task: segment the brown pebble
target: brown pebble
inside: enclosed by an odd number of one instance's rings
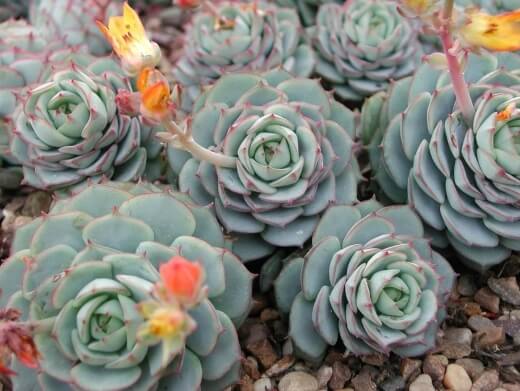
[[[350,369],[346,365],[339,361],[337,361],[332,364],[332,375],[330,380],[328,384],[330,389],[335,390],[339,390],[345,386],[346,382],[350,380],[352,375]]]
[[[481,305],[481,307],[491,312],[495,313],[499,313],[500,298],[493,292],[487,287],[485,287],[478,290],[474,297],[474,299],[477,303]]]
[[[443,382],[444,386],[454,391],[470,391],[472,386],[472,382],[469,376],[463,367],[459,365],[455,364],[451,364],[447,367]]]
[[[362,362],[366,364],[372,365],[378,367],[382,366],[388,359],[388,357],[380,353],[375,353],[368,355],[364,355],[360,357]]]
[[[468,358],[463,358],[456,360],[456,363],[464,368],[471,378],[472,380],[476,380],[484,371],[484,366],[482,362],[476,359]]]
[[[481,374],[481,375],[473,384],[471,391],[492,391],[496,389],[500,384],[499,375],[496,370],[488,370]]]
[[[405,381],[412,380],[420,374],[420,369],[422,364],[421,360],[412,359],[408,358],[401,359],[400,372],[401,375]]]
[[[512,277],[498,278],[489,277],[488,284],[490,289],[494,292],[504,301],[508,303],[516,306],[520,305],[520,288],[516,279],[513,275]]]
[[[434,382],[438,382],[442,381],[445,373],[446,367],[449,362],[446,356],[440,355],[428,355],[424,360],[422,368],[423,368],[423,373],[427,374],[431,377]]]
[[[280,315],[278,311],[274,309],[270,308],[267,308],[263,310],[260,315],[260,320],[264,322],[266,322],[274,320],[279,319]]]
[[[480,347],[485,348],[497,345],[505,344],[505,333],[502,327],[495,327],[493,326],[480,331],[475,334],[475,345]]]
[[[377,391],[377,386],[372,379],[368,370],[364,370],[366,366],[358,375],[353,378],[351,382],[353,386],[355,391]]]

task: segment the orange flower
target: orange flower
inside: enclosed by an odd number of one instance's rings
[[[159,122],[172,115],[173,108],[173,104],[170,97],[171,94],[168,82],[162,73],[154,68],[147,67],[142,69],[136,82],[138,91],[141,93],[141,112],[145,118],[155,120]]]
[[[482,48],[493,51],[513,51],[520,50],[520,10],[504,13],[497,15],[491,15],[474,9],[470,9],[466,11],[464,23],[458,28],[458,32],[464,43],[468,46],[478,48]]]
[[[159,63],[161,55],[160,49],[156,43],[148,39],[143,25],[137,13],[125,2],[123,10],[123,15],[109,18],[108,27],[99,21],[96,22],[101,31],[105,36],[112,46],[117,55],[121,58],[123,68],[132,76],[137,75],[142,68],[149,66],[154,67]]]
[[[198,303],[201,299],[202,287],[204,280],[204,270],[199,262],[191,262],[180,256],[175,256],[167,262],[161,265],[159,269],[162,281],[168,293],[174,297],[178,302],[185,306],[190,307]]]

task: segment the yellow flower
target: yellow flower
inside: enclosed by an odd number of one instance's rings
[[[490,15],[475,9],[469,9],[466,13],[464,23],[459,27],[457,32],[465,45],[476,48],[482,48],[493,51],[513,51],[520,50],[520,10],[494,15]]]
[[[420,16],[425,14],[429,12],[433,7],[440,2],[437,0],[401,0],[398,4],[402,5],[405,10],[411,13],[416,16]]]
[[[148,345],[153,345],[161,343],[163,347],[163,362],[167,363],[169,357],[179,354],[185,347],[186,338],[196,329],[196,322],[191,318],[187,312],[183,310],[177,305],[155,300],[144,302],[138,304],[139,311],[144,319],[144,323],[140,327],[138,333],[138,338],[144,343]]]
[[[123,68],[132,76],[136,75],[145,67],[154,67],[159,63],[161,55],[160,49],[156,43],[149,40],[146,35],[144,27],[137,13],[125,2],[122,16],[110,17],[107,27],[99,21],[96,22],[101,31],[109,41],[117,55],[121,58]]]
[[[153,121],[160,122],[166,118],[172,116],[175,108],[170,97],[171,92],[168,82],[162,73],[158,70],[146,67],[146,68],[142,69],[137,80],[137,88],[141,95],[141,113],[144,117]]]

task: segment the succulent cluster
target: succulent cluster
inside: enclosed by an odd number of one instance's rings
[[[331,346],[344,348],[346,354],[422,355],[434,349],[456,273],[436,250],[452,245],[461,260],[481,271],[500,263],[520,247],[520,54],[467,54],[475,48],[509,51],[520,50],[520,11],[494,16],[488,13],[516,10],[520,0],[458,0],[454,2],[377,0],[276,0],[266,1],[132,0],[133,7],[121,0],[0,0],[0,18],[29,18],[0,23],[0,189],[18,189],[21,183],[55,193],[52,210],[16,229],[9,258],[0,265],[0,323],[7,319],[18,344],[8,347],[13,359],[0,359],[0,375],[13,376],[13,390],[129,390],[222,391],[239,382],[242,358],[237,331],[251,309],[253,277],[243,263],[261,260],[260,289],[273,290],[277,306],[288,324],[295,356],[319,364]],[[424,56],[419,39],[443,45],[444,53]],[[363,178],[358,161],[360,138],[368,153],[360,157],[368,180],[358,196],[358,184]],[[0,342],[7,336],[1,323]]]
[[[520,218],[518,203],[520,176],[515,164],[518,159],[516,141],[518,114],[515,103],[518,99],[520,82],[517,72],[520,57],[512,54],[497,57],[471,55],[466,66],[465,78],[470,84],[470,93],[475,105],[475,114],[468,123],[454,107],[455,95],[448,74],[425,64],[418,68],[414,76],[395,83],[387,94],[379,94],[367,100],[363,108],[361,131],[365,141],[370,144],[371,165],[375,179],[383,192],[393,202],[409,202],[425,222],[437,246],[447,246],[447,240],[470,266],[479,269],[485,269],[502,261],[514,250],[518,249],[517,225]]]
[[[344,100],[358,101],[388,87],[390,80],[397,80],[413,73],[420,60],[421,50],[416,30],[410,22],[398,12],[397,3],[391,0],[353,0],[342,5],[331,3],[320,7],[315,25],[308,31],[317,54],[316,74],[322,78],[326,84],[334,88],[335,93]]]
[[[34,187],[45,189],[60,189],[83,184],[88,179],[98,182],[103,178],[111,178],[122,181],[135,181],[144,175],[148,160],[159,159],[161,145],[152,138],[153,128],[142,125],[139,120],[119,113],[115,101],[115,93],[120,87],[130,89],[129,81],[125,78],[118,64],[113,59],[101,58],[93,62],[87,67],[83,67],[75,61],[63,69],[54,71],[46,81],[31,90],[14,122],[10,147],[10,152],[23,166],[25,182]],[[73,58],[85,62],[92,57],[78,55]]]
[[[3,292],[0,305],[22,310],[23,319],[31,321],[35,328],[35,343],[41,357],[38,371],[25,368],[14,358],[12,368],[20,374],[13,379],[14,390],[40,389],[44,390],[73,389],[104,391],[127,389],[136,390],[163,389],[194,391],[199,390],[221,390],[239,379],[240,349],[235,327],[241,323],[249,311],[251,296],[251,275],[234,255],[224,248],[224,237],[216,220],[209,209],[193,205],[189,198],[179,193],[166,192],[147,184],[106,183],[90,186],[73,197],[58,201],[48,214],[18,229],[13,244],[12,255],[0,269],[0,282]],[[177,255],[201,263],[206,272],[207,298],[189,312],[198,327],[188,338],[182,354],[177,356],[165,355],[162,343],[149,346],[136,334],[143,320],[135,305],[148,299],[154,284],[159,278],[158,265]]]
[[[96,20],[107,22],[110,16],[116,15],[121,9],[122,2],[110,0],[85,0],[81,1],[73,0],[37,0],[34,4],[31,10],[31,22],[43,37],[50,42],[58,41],[68,46],[85,46],[89,52],[95,55],[99,55],[108,54],[111,50],[110,46],[99,30],[96,24]]]
[[[347,351],[357,355],[370,354],[377,352],[387,354],[391,351],[402,356],[415,356],[424,354],[435,346],[437,330],[445,315],[444,305],[450,293],[455,277],[450,265],[442,256],[432,250],[428,240],[423,237],[423,227],[417,215],[408,206],[391,206],[383,208],[377,201],[369,200],[354,206],[333,206],[324,215],[312,238],[312,247],[303,258],[294,258],[287,263],[275,282],[275,295],[279,308],[289,315],[289,334],[300,357],[313,361],[322,360],[328,346],[334,346],[340,340]]]
[[[193,158],[187,153],[170,147],[168,155],[171,166],[179,177],[179,189],[201,204],[214,203],[217,215],[226,230],[236,237],[236,251],[244,260],[257,259],[269,254],[277,247],[302,246],[311,237],[321,214],[332,203],[351,203],[357,199],[357,185],[360,175],[354,149],[355,120],[353,112],[331,98],[316,80],[291,77],[289,73],[279,70],[262,74],[233,74],[224,76],[198,100],[193,113],[192,126],[193,136],[199,143],[235,160],[235,167],[221,167]]]
[[[215,10],[197,13],[188,27],[185,37],[183,52],[173,71],[173,76],[184,88],[183,108],[189,111],[193,102],[200,94],[203,87],[216,81],[224,74],[248,71],[266,71],[274,68],[281,67],[297,76],[307,77],[311,74],[315,62],[314,55],[309,45],[302,39],[303,31],[297,14],[293,9],[278,8],[275,4],[257,3],[224,2],[215,5]]]

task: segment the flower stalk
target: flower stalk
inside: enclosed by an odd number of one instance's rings
[[[441,24],[439,33],[447,63],[448,70],[452,81],[456,100],[466,122],[470,124],[474,115],[474,107],[469,92],[468,86],[464,79],[462,69],[454,51],[454,47],[450,29],[451,29],[452,18],[453,14],[454,0],[445,0],[445,2],[441,18]]]
[[[162,122],[162,124],[168,132],[162,132],[157,134],[157,136],[160,140],[171,144],[176,148],[184,150],[190,153],[195,158],[201,161],[206,161],[218,167],[232,168],[236,166],[236,158],[228,156],[215,152],[203,147],[193,139],[191,129],[191,120],[186,120],[186,128],[185,132],[174,120],[169,120]]]

